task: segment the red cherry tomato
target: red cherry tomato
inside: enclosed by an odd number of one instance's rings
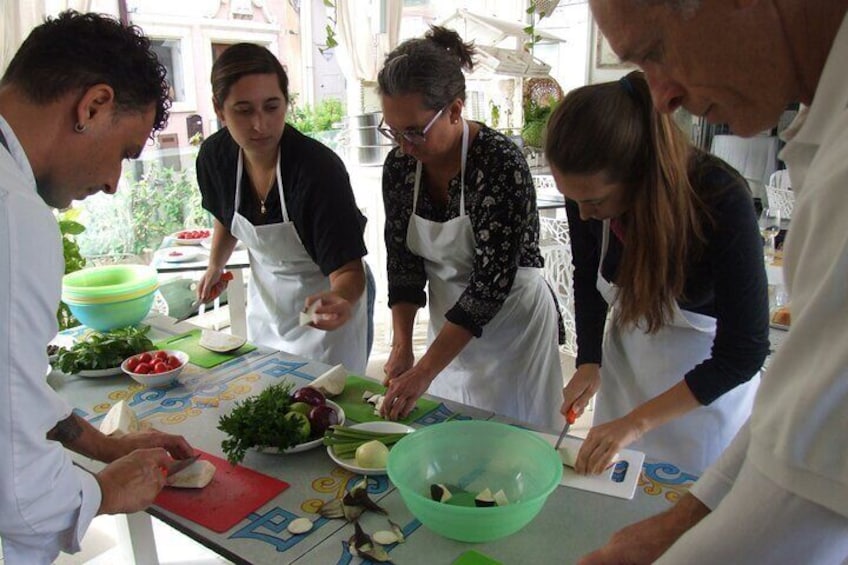
[[[170,355],[172,356],[168,356],[167,360],[165,361],[167,365],[173,369],[173,368],[177,368],[181,366],[181,361],[175,356]]]
[[[149,364],[152,360],[153,358],[151,354],[147,352],[140,354],[138,357],[139,362]]]
[[[157,374],[163,373],[169,371],[170,369],[167,365],[166,363],[160,361],[156,363],[153,367],[153,372]]]
[[[148,374],[151,372],[152,368],[150,364],[145,362],[140,362],[136,367],[135,372],[139,374]]]
[[[136,357],[132,357],[128,359],[126,363],[126,367],[129,371],[133,372],[137,372],[136,369],[140,362]]]
[[[162,360],[166,360],[168,357],[168,353],[165,351],[161,350],[154,352],[153,357],[155,359]]]

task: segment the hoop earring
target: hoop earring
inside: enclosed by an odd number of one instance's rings
[[[74,131],[77,133],[82,133],[86,131],[87,127],[87,126],[78,122],[74,126]]]

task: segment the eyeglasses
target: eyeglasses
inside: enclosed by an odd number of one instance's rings
[[[383,126],[383,122],[382,118],[377,130],[384,136],[396,143],[400,144],[402,139],[413,145],[420,145],[426,142],[426,134],[432,127],[448,106],[446,105],[436,113],[430,121],[422,130],[408,129],[401,132]]]

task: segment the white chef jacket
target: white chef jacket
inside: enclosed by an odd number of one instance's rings
[[[51,563],[61,551],[79,552],[79,542],[101,504],[101,493],[95,477],[72,464],[71,458],[60,443],[46,440],[46,432],[71,414],[71,409],[47,384],[45,374],[48,364],[46,346],[58,331],[56,315],[60,298],[64,263],[60,232],[52,211],[37,193],[33,172],[25,153],[7,122],[0,115],[0,128],[10,149],[0,148],[0,455],[0,536],[6,565]]]
[[[709,469],[691,491],[712,509],[730,489],[746,455],[761,473],[786,490],[848,518],[848,442],[844,439],[848,424],[848,246],[848,81],[844,70],[848,55],[848,17],[847,13],[831,48],[810,108],[804,108],[784,135],[788,142],[780,155],[788,167],[796,200],[791,224],[784,248],[784,278],[791,294],[792,328],[776,353],[760,385],[750,420],[750,429],[743,429],[716,465]]]

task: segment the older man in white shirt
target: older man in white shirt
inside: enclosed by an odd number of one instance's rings
[[[154,431],[130,434],[117,438],[105,436],[79,416],[46,384],[47,361],[46,346],[58,331],[56,317],[64,268],[61,236],[51,207],[64,207],[97,191],[114,192],[120,175],[122,159],[137,157],[152,131],[164,125],[168,104],[164,68],[158,63],[147,39],[136,30],[99,15],[68,12],[35,28],[12,59],[0,83],[0,454],[0,533],[5,561],[8,565],[51,563],[61,550],[75,552],[92,518],[97,514],[133,512],[146,508],[166,483],[161,470],[173,460],[190,456],[193,450],[182,437]],[[64,447],[110,464],[94,476],[75,466]]]
[[[713,123],[728,123],[736,134],[751,135],[774,125],[789,102],[800,102],[806,106],[786,133],[787,144],[780,157],[787,162],[796,201],[784,255],[785,279],[791,293],[792,328],[764,375],[750,420],[724,454],[671,510],[618,532],[604,548],[586,557],[583,563],[770,563],[840,564],[848,560],[848,389],[848,234],[845,221],[848,208],[848,0],[591,0],[591,7],[600,28],[621,58],[644,68],[657,108],[670,112],[681,106]]]

